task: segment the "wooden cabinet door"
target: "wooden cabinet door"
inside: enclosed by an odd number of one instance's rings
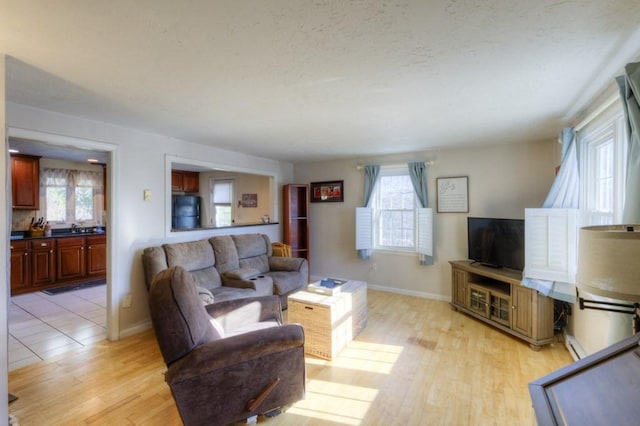
[[[199,192],[199,173],[195,172],[176,170],[172,170],[172,191],[196,193]]]
[[[199,173],[195,172],[184,172],[182,180],[183,184],[183,191],[193,193],[199,192]]]
[[[468,289],[468,296],[467,307],[472,311],[484,317],[489,318],[490,313],[489,312],[490,292],[487,289],[477,285],[469,284]]]
[[[509,295],[496,292],[492,292],[490,295],[490,320],[503,324],[507,327],[511,327],[512,311],[512,306]]]
[[[11,155],[11,173],[12,195],[12,203],[14,209],[20,209],[39,210],[39,157],[16,155]]]
[[[459,269],[453,268],[452,273],[452,300],[454,305],[465,307],[467,306],[467,272]]]
[[[512,286],[512,329],[526,336],[531,337],[532,335],[532,314],[533,298],[536,294],[536,292],[525,287],[519,286]]]
[[[56,263],[55,240],[36,240],[32,241],[32,249],[31,256],[32,260],[31,279],[31,286],[39,286],[54,283],[56,279]]]
[[[57,258],[57,280],[67,280],[81,278],[86,275],[85,242],[83,237],[72,237],[70,238],[62,238],[58,239]]]
[[[87,265],[86,272],[88,276],[99,276],[106,275],[106,251],[107,247],[106,240],[106,236],[93,236],[89,237],[86,237],[86,251]]]
[[[19,242],[12,242],[10,246],[10,257],[11,273],[10,282],[12,292],[22,290],[28,288],[31,283],[31,262],[30,243],[27,241],[21,241]]]
[[[183,176],[182,172],[178,171],[172,171],[171,175],[172,191],[183,191],[184,184],[183,183]]]

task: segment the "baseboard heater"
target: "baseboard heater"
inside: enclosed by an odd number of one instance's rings
[[[565,344],[570,354],[574,360],[577,361],[583,358],[587,355],[585,351],[577,341],[574,336],[566,334],[564,336]]]

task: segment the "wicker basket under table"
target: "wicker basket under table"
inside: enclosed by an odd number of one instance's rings
[[[339,293],[333,296],[303,291],[296,292],[288,297],[288,323],[301,323],[305,332],[305,353],[330,360],[340,352],[348,342],[355,338],[366,325],[367,319],[367,283],[360,281],[349,281],[343,284]]]

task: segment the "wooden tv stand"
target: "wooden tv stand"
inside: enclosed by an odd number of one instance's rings
[[[556,341],[553,328],[554,314],[554,303],[552,299],[541,294],[535,290],[525,287],[521,284],[522,278],[522,272],[503,268],[493,268],[466,260],[450,261],[452,268],[452,307],[512,335],[528,342],[533,350],[540,350],[542,345],[551,343]]]

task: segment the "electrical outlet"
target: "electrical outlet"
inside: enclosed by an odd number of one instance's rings
[[[375,263],[374,262],[371,266],[371,270],[375,272],[377,271],[377,264]]]
[[[122,302],[122,308],[130,308],[132,303],[132,301],[131,294],[127,294],[123,297]]]

